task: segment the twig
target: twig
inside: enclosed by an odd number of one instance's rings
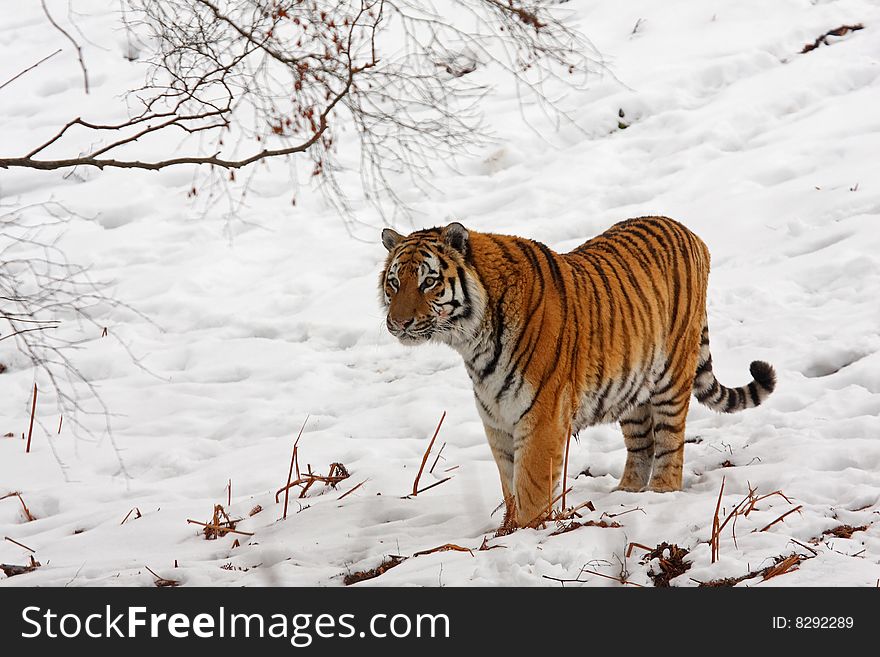
[[[792,538],[791,541],[804,548],[810,551],[814,556],[818,556],[818,552],[814,549]]]
[[[616,581],[621,584],[627,585],[632,585],[638,587],[642,587],[644,586],[622,578],[608,575],[584,568],[579,573],[588,573]],[[578,578],[572,579],[557,578],[547,575],[543,575],[542,577],[549,580],[557,581],[563,584],[567,582],[578,583],[585,583],[590,580],[582,580]]]
[[[30,417],[30,421],[26,449],[26,453],[30,452],[32,432],[33,428],[34,420],[37,398],[37,385],[38,384],[34,383],[33,399],[32,408],[32,412]]]
[[[753,510],[755,510],[757,503],[772,496],[776,495],[781,497],[790,504],[794,504],[781,490],[777,490],[772,492],[752,499],[751,503],[748,508],[744,514],[746,517]],[[752,493],[755,491],[750,489]]]
[[[446,442],[444,442],[441,447],[430,469],[429,470],[429,474],[432,474],[434,469],[436,466],[446,445]]]
[[[637,506],[622,512],[615,513],[611,513],[603,512],[601,517],[613,518],[628,514],[636,511],[640,511],[646,514],[643,508]]]
[[[89,83],[88,74],[83,57],[81,48],[75,39],[54,20],[49,11],[45,3],[45,0],[40,0],[44,13],[51,24],[69,40],[76,50],[83,75],[85,93],[89,94]]]
[[[24,501],[22,497],[19,493],[15,493],[19,500],[23,508],[24,513],[27,521],[33,521],[36,519],[31,513]]]
[[[763,532],[765,531],[777,523],[781,521],[790,514],[795,512],[799,512],[803,505],[798,505],[798,506],[790,510],[783,514],[775,520],[762,528],[759,532]]]
[[[5,535],[4,539],[35,554],[35,550]]]
[[[133,511],[137,514],[134,519],[138,519],[142,517],[142,515],[138,507],[133,507],[127,514],[123,520],[119,525],[123,525],[128,519],[131,515]]]
[[[366,483],[369,479],[365,479],[365,480],[361,482],[341,495],[337,500],[341,500],[347,496],[352,493]]]
[[[467,552],[471,554],[471,556],[475,556],[470,548],[463,547],[455,544],[448,543],[431,549],[416,552],[411,556],[416,557],[444,551],[456,551]]]
[[[34,69],[43,63],[56,55],[63,50],[59,48],[59,49],[30,66],[21,71],[5,82],[0,85],[0,89],[2,89],[14,81],[28,72]]]
[[[424,487],[413,493],[413,496],[415,496],[419,493],[424,492],[428,490],[446,482],[453,478],[452,476],[445,478],[425,487]]]
[[[631,555],[634,547],[637,547],[647,552],[651,552],[655,549],[640,543],[631,542],[629,545],[625,555],[628,559]]]
[[[420,467],[413,483],[412,496],[417,496],[418,492],[418,484],[432,447],[441,427],[446,415],[446,410],[442,414],[439,422],[432,438],[424,454]]]

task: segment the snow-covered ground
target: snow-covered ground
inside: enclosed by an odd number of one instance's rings
[[[621,219],[652,213],[678,218],[703,238],[714,255],[708,309],[716,374],[727,386],[745,383],[752,359],[768,360],[778,369],[778,389],[764,407],[731,416],[719,416],[693,403],[687,430],[684,490],[673,494],[611,492],[624,465],[625,449],[616,425],[586,430],[571,448],[568,501],[596,506],[582,520],[616,520],[620,528],[585,527],[552,537],[554,526],[493,539],[501,488],[459,356],[440,346],[403,348],[386,332],[375,285],[385,252],[378,239],[382,222],[369,206],[355,208],[360,223],[348,228],[314,191],[294,189],[287,164],[258,165],[246,203],[232,219],[188,197],[193,171],[79,171],[77,175],[0,169],[0,200],[6,207],[56,200],[75,213],[60,240],[71,261],[91,266],[93,279],[113,280],[112,294],[150,319],[120,308],[96,316],[111,335],[68,321],[59,330],[84,342],[72,357],[111,410],[112,436],[105,434],[103,416],[79,417],[94,437],[66,422],[57,435],[58,411],[50,391],[40,396],[31,454],[19,437],[27,428],[33,382],[50,390],[8,340],[0,344],[0,436],[0,485],[0,496],[19,491],[36,520],[27,522],[17,497],[0,499],[0,533],[35,550],[40,569],[0,581],[0,585],[153,585],[151,570],[187,585],[340,585],[346,573],[377,567],[388,555],[408,555],[449,543],[475,549],[418,556],[361,585],[559,585],[542,577],[576,578],[583,567],[617,577],[625,560],[630,582],[650,585],[640,547],[624,557],[630,541],[652,547],[664,541],[689,549],[693,566],[672,585],[745,575],[793,552],[812,557],[785,575],[740,585],[874,585],[880,576],[880,8],[870,0],[729,0],[614,3],[574,0],[564,5],[606,59],[610,72],[594,75],[588,89],[567,101],[580,128],[539,125],[541,137],[524,125],[512,86],[502,79],[483,106],[497,142],[454,172],[440,166],[429,197],[401,190],[416,211],[411,228],[457,219],[474,229],[530,236],[565,251]],[[20,3],[0,19],[0,80],[60,47],[66,51],[0,91],[0,153],[15,156],[74,116],[100,112],[143,78],[143,70],[124,59],[125,39],[114,25],[117,2],[77,2],[94,93],[83,96],[79,66],[64,37],[47,27],[37,3]],[[286,482],[293,439],[308,416],[299,446],[300,464],[321,472],[340,461],[352,474],[334,490],[315,485],[304,500],[291,499],[287,520],[273,494]],[[719,560],[712,565],[708,541],[723,477],[722,520],[751,487],[772,495],[722,531]],[[228,480],[238,529],[252,534],[209,541],[187,519],[207,521],[215,503],[226,505]],[[442,411],[447,413],[433,453],[445,442],[442,459],[421,485],[452,479],[411,499],[406,497]],[[856,22],[866,27],[804,55],[801,47],[830,29]],[[0,539],[0,563],[25,564],[30,552]],[[846,539],[822,534],[843,524],[868,527]],[[614,580],[583,573],[587,586],[618,586]],[[494,549],[476,552],[485,537]],[[798,505],[784,520],[758,531]],[[129,346],[136,364],[113,336]]]

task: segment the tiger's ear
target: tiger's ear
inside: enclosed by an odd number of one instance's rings
[[[460,222],[453,222],[442,229],[441,234],[444,241],[456,250],[466,255],[469,248],[469,232]]]
[[[381,238],[383,244],[388,251],[392,251],[395,247],[395,246],[405,237],[390,228],[387,228],[382,231]]]

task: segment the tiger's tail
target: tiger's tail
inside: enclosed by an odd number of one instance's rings
[[[714,375],[712,367],[712,358],[709,346],[708,324],[704,315],[698,364],[693,385],[693,392],[699,402],[713,410],[725,413],[731,413],[759,406],[775,390],[776,376],[774,368],[764,361],[753,361],[749,367],[753,380],[746,385],[734,388],[723,386]]]

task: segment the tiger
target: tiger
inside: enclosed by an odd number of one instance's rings
[[[762,360],[750,363],[751,383],[734,389],[720,384],[713,372],[706,307],[710,255],[703,241],[682,224],[665,216],[645,216],[622,221],[563,255],[532,239],[467,230],[459,221],[403,235],[387,227],[380,238],[388,253],[378,284],[387,330],[403,344],[444,343],[460,353],[473,386],[474,399],[499,473],[506,509],[503,527],[531,527],[546,512],[562,476],[563,456],[571,436],[595,424],[619,422],[627,452],[623,473],[615,490],[667,492],[681,490],[686,417],[691,395],[714,412],[730,413],[759,406],[776,388],[776,371]]]

